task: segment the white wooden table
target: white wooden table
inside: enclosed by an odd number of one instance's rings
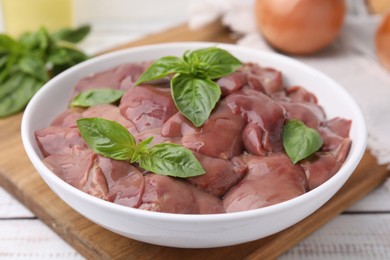
[[[282,260],[294,259],[390,259],[390,180],[385,185],[381,186],[365,198],[280,257]],[[32,213],[0,187],[0,259],[82,259],[83,257],[57,235]],[[156,22],[140,27],[128,28],[123,30],[111,31],[109,25],[101,23],[94,27],[95,31],[82,46],[92,53],[97,50],[134,39],[143,34],[155,31],[164,27],[183,21],[185,17],[185,12],[164,23]]]

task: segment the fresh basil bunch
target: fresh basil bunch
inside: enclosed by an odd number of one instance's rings
[[[76,121],[82,137],[91,148],[95,152],[106,157],[117,160],[125,160],[131,163],[137,162],[141,168],[154,173],[169,176],[184,178],[196,176],[204,174],[205,172],[202,166],[190,150],[181,145],[170,143],[162,143],[149,147],[153,138],[148,138],[142,141],[137,144],[135,139],[127,129],[119,123],[101,118],[83,118]]]
[[[0,34],[0,118],[8,116],[23,110],[26,105],[38,89],[51,77],[76,64],[87,59],[87,55],[75,48],[74,44],[79,42],[85,38],[90,31],[90,26],[82,26],[76,29],[62,29],[53,33],[49,33],[44,27],[35,32],[29,32],[22,34],[17,40],[5,34]]]
[[[228,52],[216,47],[211,47],[192,51],[188,51],[184,53],[183,58],[172,56],[163,57],[157,60],[143,73],[137,81],[136,85],[146,82],[166,77],[172,74],[174,75],[171,81],[171,88],[173,99],[179,111],[193,123],[197,127],[202,126],[219,100],[221,95],[221,91],[219,85],[212,80],[228,75],[233,72],[242,65],[240,61]]]

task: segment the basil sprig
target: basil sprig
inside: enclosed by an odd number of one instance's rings
[[[93,151],[103,156],[117,160],[126,160],[132,163],[137,162],[139,166],[146,170],[157,174],[183,178],[196,176],[204,174],[205,172],[202,166],[190,150],[180,145],[171,143],[162,143],[150,147],[152,138],[145,139],[137,144],[135,139],[127,129],[119,123],[101,118],[82,118],[77,121],[78,127],[83,138]]]
[[[122,90],[118,90],[107,88],[103,88],[101,89],[91,89],[81,92],[76,96],[73,99],[70,104],[70,106],[74,107],[78,106],[79,107],[90,107],[96,105],[113,103],[117,101],[124,95],[124,91]]]
[[[315,129],[307,127],[302,121],[296,120],[290,120],[283,126],[283,142],[284,148],[291,161],[295,164],[301,160],[306,158],[321,148],[323,144],[323,141],[320,135]]]
[[[17,40],[6,34],[0,34],[0,118],[8,116],[21,111],[40,87],[51,77],[76,64],[87,59],[87,55],[75,48],[74,43],[77,43],[87,36],[90,30],[90,26],[83,26],[74,30],[70,29],[63,29],[57,32],[51,34],[43,27],[35,32],[29,32],[22,34]]]
[[[140,77],[137,81],[136,85],[146,82],[162,78],[172,74],[174,75],[171,81],[171,86],[173,99],[178,110],[196,126],[201,127],[210,115],[211,112],[220,98],[221,94],[220,88],[213,80],[227,75],[233,72],[242,65],[240,61],[228,52],[216,47],[211,47],[192,51],[185,52],[182,59],[178,57],[168,56],[156,60]]]

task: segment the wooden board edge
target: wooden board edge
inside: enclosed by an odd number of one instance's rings
[[[177,42],[202,41],[208,41],[205,39],[213,39],[212,42],[217,42],[234,43],[234,37],[229,37],[230,33],[229,29],[227,27],[223,26],[221,20],[217,20],[212,22],[206,26],[193,30],[190,29],[189,25],[185,23],[175,27],[170,28],[162,32],[157,33],[153,34],[147,35],[138,40],[120,45],[115,47],[104,50],[96,54],[97,56],[128,48],[160,43]]]

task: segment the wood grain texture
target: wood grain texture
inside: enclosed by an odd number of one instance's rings
[[[144,259],[223,259],[265,259],[277,257],[337,215],[376,187],[386,179],[388,173],[385,167],[377,165],[373,157],[367,153],[350,179],[337,195],[319,210],[304,220],[290,228],[267,238],[235,246],[211,249],[177,249],[152,245],[136,241],[117,235],[94,224],[71,209],[54,194],[43,181],[33,167],[23,149],[20,136],[20,122],[22,114],[18,114],[12,117],[0,120],[0,185],[17,198],[42,220],[84,256],[90,258],[113,259],[111,258]],[[228,37],[228,32],[218,22],[208,27],[191,33],[185,25],[158,35],[152,36],[120,48],[160,42],[179,41],[215,41],[230,42],[234,40]]]

